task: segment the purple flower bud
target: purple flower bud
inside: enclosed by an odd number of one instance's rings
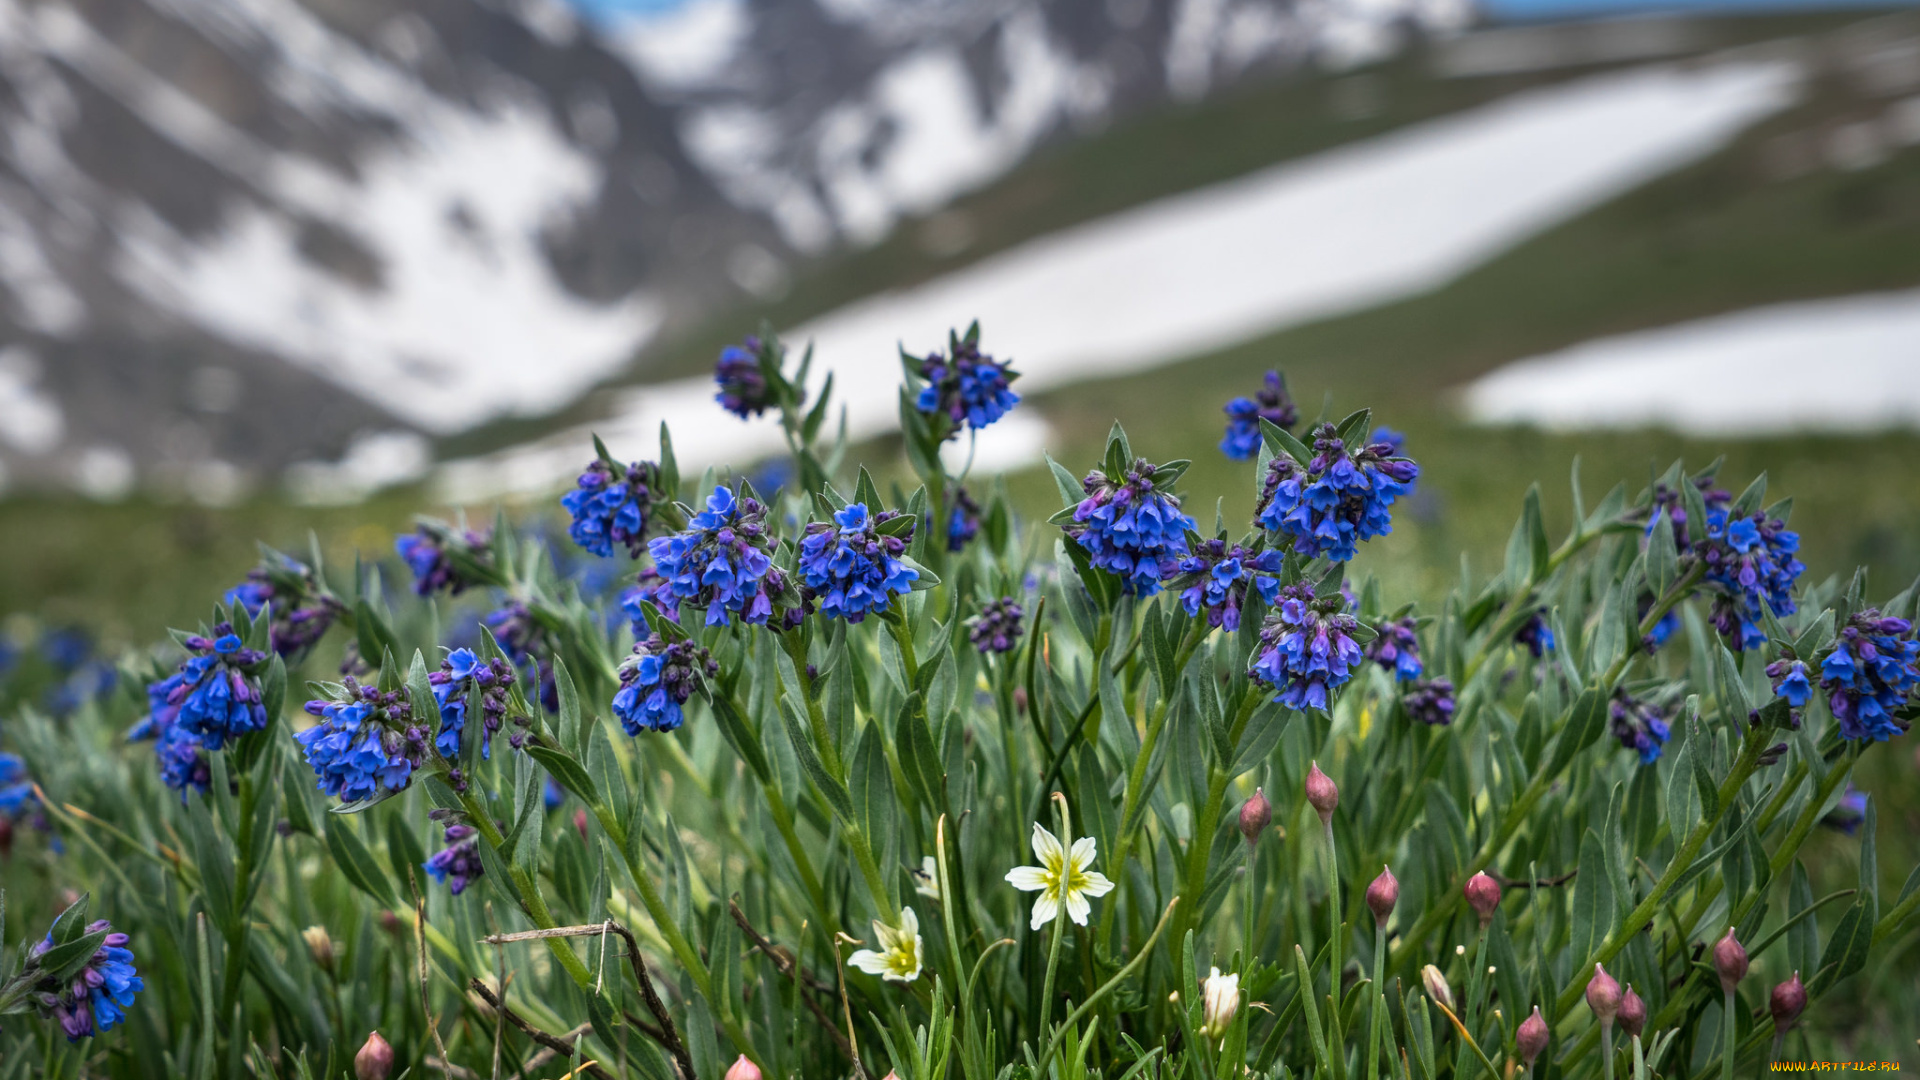
[[[1382,872],[1368,887],[1365,894],[1366,903],[1378,924],[1384,925],[1397,903],[1399,892],[1399,884],[1388,867],[1383,866]]]
[[[1734,936],[1734,928],[1730,926],[1723,937],[1713,946],[1712,955],[1713,963],[1725,992],[1731,994],[1737,985],[1747,975],[1749,964],[1747,952]]]
[[[1515,1035],[1516,1048],[1527,1066],[1531,1067],[1533,1063],[1548,1046],[1550,1039],[1549,1028],[1536,1005],[1532,1012],[1519,1026]]]
[[[354,1058],[354,1069],[357,1080],[387,1080],[394,1064],[394,1052],[390,1044],[376,1031],[371,1033]]]
[[[1316,761],[1311,763],[1310,770],[1303,785],[1306,799],[1318,813],[1324,825],[1330,825],[1332,815],[1338,804],[1339,795],[1337,786],[1326,774],[1321,771]]]
[[[1605,1028],[1610,1028],[1619,1012],[1622,1000],[1621,988],[1617,981],[1605,971],[1603,965],[1596,963],[1593,975],[1586,989],[1586,999],[1593,1014]]]
[[[1777,1033],[1783,1034],[1794,1026],[1807,1004],[1807,992],[1800,978],[1799,972],[1795,971],[1789,980],[1777,984],[1771,991],[1769,1004]]]
[[[1617,1017],[1624,1033],[1630,1038],[1640,1035],[1647,1019],[1647,1008],[1645,1003],[1633,990],[1629,983],[1622,997]]]
[[[762,1080],[762,1071],[742,1054],[726,1072],[724,1080]]]
[[[1489,925],[1501,899],[1501,889],[1497,882],[1483,871],[1470,878],[1464,887],[1464,893],[1468,902],[1478,915],[1483,930]]]
[[[1257,787],[1255,795],[1244,803],[1239,814],[1239,828],[1243,836],[1250,845],[1256,844],[1259,837],[1271,821],[1272,814],[1271,805],[1264,795],[1263,789]]]

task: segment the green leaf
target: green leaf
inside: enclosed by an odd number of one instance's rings
[[[1611,883],[1606,868],[1600,837],[1591,829],[1587,829],[1582,839],[1571,916],[1570,948],[1573,956],[1580,958],[1581,963],[1598,948],[1611,928],[1614,905]]]
[[[57,917],[50,930],[49,936],[56,945],[63,945],[75,940],[83,934],[88,921],[91,893],[87,892],[82,894]]]
[[[1085,498],[1085,493],[1080,481],[1064,468],[1051,458],[1050,454],[1045,457],[1064,507],[1071,508],[1075,506]]]
[[[679,498],[680,482],[680,474],[668,424],[662,420],[659,431],[660,454],[658,463],[661,475],[661,484],[666,497],[670,500]]]
[[[757,778],[764,782],[771,780],[770,767],[757,733],[746,722],[727,695],[716,693],[710,701],[710,706],[723,735]]]
[[[931,731],[928,725],[921,695],[916,692],[909,695],[899,710],[896,727],[896,744],[906,778],[924,800],[937,811],[945,807],[945,775]]]
[[[1291,720],[1296,714],[1271,702],[1264,702],[1254,710],[1243,732],[1229,769],[1229,779],[1236,777],[1256,767],[1267,758],[1279,741]]]
[[[556,655],[554,659],[553,672],[559,708],[558,727],[557,733],[560,744],[570,753],[579,754],[581,747],[581,737],[583,721],[579,695],[563,658]]]
[[[1528,536],[1531,573],[1531,579],[1536,582],[1544,580],[1547,574],[1551,553],[1550,543],[1545,528],[1540,499],[1540,489],[1537,481],[1529,488],[1524,500],[1523,516]]]
[[[1313,458],[1313,452],[1297,438],[1281,427],[1262,417],[1260,421],[1260,428],[1264,443],[1276,456],[1284,454],[1299,465],[1304,466]]]
[[[389,879],[385,876],[369,850],[343,817],[328,822],[325,832],[327,845],[335,863],[349,882],[386,908],[392,909],[398,907]]]
[[[1808,987],[1809,995],[1816,998],[1831,986],[1864,969],[1872,941],[1875,917],[1875,907],[1870,897],[1860,897],[1842,917],[1829,938],[1819,962],[1819,972]]]
[[[410,824],[407,815],[396,813],[387,815],[386,819],[388,860],[397,879],[404,880],[409,872],[419,874],[428,856],[416,830]]]
[[[1350,414],[1339,423],[1336,430],[1336,437],[1345,442],[1350,449],[1361,446],[1371,429],[1371,410],[1364,408]]]
[[[571,755],[561,750],[529,741],[525,751],[567,790],[580,798],[590,806],[600,805],[600,797],[598,789],[587,769]]]
[[[1581,693],[1555,743],[1553,753],[1544,774],[1548,779],[1557,776],[1572,760],[1575,754],[1598,739],[1604,731],[1608,712],[1608,688],[1589,688]]]
[[[852,803],[846,789],[840,781],[829,773],[820,759],[806,730],[803,719],[796,715],[796,707],[789,697],[782,696],[780,714],[790,742],[803,769],[818,788],[834,811],[848,821],[855,821]]]
[[[51,975],[56,982],[64,984],[70,981],[86,967],[94,954],[103,944],[111,930],[102,930],[85,934],[64,944],[55,946],[41,955],[36,961],[40,970]]]
[[[883,858],[894,845],[896,799],[878,724],[869,723],[863,730],[856,746],[853,763],[850,792],[855,812],[854,823],[868,839],[877,858]],[[897,890],[897,873],[883,872],[890,895]]]
[[[1796,971],[1815,971],[1819,948],[1817,923],[1811,919],[1802,919],[1801,914],[1812,908],[1814,902],[1809,879],[1803,866],[1796,858],[1791,871],[1789,893],[1789,919],[1793,920],[1788,931],[1788,954],[1791,968]]]
[[[1665,596],[1677,575],[1677,549],[1666,509],[1662,507],[1654,518],[1647,544],[1647,577],[1656,598]]]
[[[1859,893],[1877,905],[1879,896],[1876,845],[1877,818],[1875,800],[1868,799],[1860,832],[1859,879]]]

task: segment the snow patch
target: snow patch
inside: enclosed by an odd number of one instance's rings
[[[1363,308],[1434,288],[1522,239],[1720,147],[1737,132],[1792,100],[1798,69],[1783,62],[1745,62],[1685,69],[1665,67],[1607,75],[1513,97],[1473,111],[1152,204],[1040,239],[916,288],[876,295],[783,333],[788,341],[815,343],[819,374],[832,369],[852,438],[874,436],[897,425],[898,347],[917,352],[942,345],[946,329],[980,318],[987,350],[1023,371],[1021,393],[1148,368],[1231,345],[1291,325]],[[709,379],[693,379],[630,391],[617,402],[611,418],[592,425],[623,456],[655,454],[658,423],[672,421],[677,454],[687,462],[749,461],[781,450],[777,424],[737,424],[719,413]],[[588,435],[584,428],[490,457],[449,464],[439,473],[444,492],[458,501],[552,489],[577,469]]]
[[[647,85],[663,90],[682,91],[723,82],[731,62],[737,57],[753,29],[744,0],[693,0],[679,7],[655,14],[631,16],[612,22],[606,29],[613,47],[635,67]]]
[[[364,433],[356,437],[342,458],[336,463],[312,462],[299,463],[287,469],[286,484],[295,501],[304,505],[344,505],[353,503],[382,488],[415,480],[426,474],[433,458],[428,440],[412,432],[389,431]]]
[[[56,400],[37,384],[40,373],[40,364],[37,358],[23,346],[11,346],[0,350],[0,441],[21,453],[36,456],[46,454],[58,446],[65,434],[64,414]]]
[[[1691,435],[1756,436],[1815,430],[1853,432],[1920,426],[1920,290],[1764,307],[1670,327],[1605,338],[1508,365],[1476,380],[1463,393],[1463,406],[1470,419],[1485,424],[1530,424],[1553,430],[1664,427]]]

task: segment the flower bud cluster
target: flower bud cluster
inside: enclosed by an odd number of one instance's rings
[[[491,738],[502,727],[507,714],[510,690],[515,681],[515,671],[505,659],[497,658],[483,664],[471,649],[461,648],[451,652],[438,671],[429,674],[428,681],[440,713],[440,726],[435,738],[435,746],[439,753],[450,760],[459,760],[467,719],[477,703],[481,720],[480,753],[482,758],[490,757]]]
[[[1416,681],[1402,700],[1410,718],[1417,722],[1431,726],[1447,726],[1451,724],[1456,707],[1453,682],[1445,678]]]
[[[620,688],[613,697],[612,708],[627,734],[634,737],[645,731],[663,732],[678,729],[684,721],[682,708],[701,678],[710,678],[718,673],[718,666],[706,649],[687,639],[668,644],[660,635],[652,635],[637,644],[620,669]]]
[[[1286,387],[1284,379],[1280,372],[1270,370],[1265,374],[1263,387],[1252,397],[1235,397],[1222,408],[1228,418],[1226,432],[1218,448],[1232,460],[1251,460],[1257,455],[1262,439],[1260,421],[1264,419],[1285,430],[1291,430],[1298,420],[1297,406]]]
[[[716,487],[706,501],[706,508],[692,518],[686,531],[650,540],[648,549],[664,582],[655,595],[669,600],[673,608],[688,603],[705,610],[705,625],[730,625],[736,615],[748,624],[764,624],[772,613],[774,596],[786,588],[785,576],[773,567],[771,556],[774,540],[764,523],[766,508],[752,496],[738,496],[730,488]]]
[[[1397,498],[1410,492],[1420,469],[1414,461],[1397,455],[1389,443],[1371,443],[1351,452],[1332,424],[1323,424],[1313,433],[1312,458],[1303,464],[1284,454],[1271,461],[1258,505],[1257,520],[1266,529],[1293,538],[1293,551],[1310,558],[1323,556],[1340,563],[1353,559],[1358,543],[1391,532],[1390,507]]]
[[[1694,545],[1694,554],[1706,565],[1704,581],[1718,592],[1709,617],[1714,626],[1738,650],[1762,648],[1767,639],[1761,616],[1763,606],[1779,617],[1796,611],[1793,589],[1804,566],[1795,556],[1799,542],[1798,533],[1786,530],[1784,523],[1759,511],[1744,513],[1729,509],[1708,509],[1705,538]]]
[[[229,742],[251,732],[265,729],[270,721],[264,706],[259,678],[269,656],[246,646],[228,623],[215,625],[212,638],[191,634],[184,643],[190,654],[173,675],[147,686],[148,714],[127,732],[130,740],[154,739],[164,782],[184,795],[187,789],[205,790],[210,774],[203,754],[224,748]]]
[[[135,956],[127,947],[129,935],[112,931],[108,920],[97,920],[85,926],[80,936],[106,932],[104,939],[83,968],[65,981],[56,977],[56,973],[41,969],[38,961],[57,946],[51,931],[27,953],[27,965],[18,977],[32,981],[30,996],[42,1018],[55,1020],[70,1042],[96,1035],[121,1023],[137,992],[146,988],[135,966]]]
[[[1897,714],[1920,685],[1920,641],[1914,640],[1912,623],[1905,619],[1882,616],[1875,608],[1854,613],[1841,630],[1833,650],[1821,664],[1821,686],[1844,739],[1880,742],[1909,730],[1909,721]],[[1792,700],[1787,691],[1799,689],[1791,683],[1796,671],[1781,680],[1778,692]]]
[[[350,804],[374,797],[382,791],[397,792],[409,786],[413,772],[426,760],[429,733],[413,716],[411,704],[403,690],[384,691],[348,677],[340,688],[344,696],[338,700],[319,699],[306,702],[306,711],[321,721],[294,735],[317,777],[319,791]]]
[[[1316,598],[1310,586],[1300,583],[1281,588],[1278,604],[1262,626],[1256,656],[1248,675],[1279,690],[1275,700],[1293,709],[1328,709],[1331,691],[1348,681],[1363,655],[1353,635],[1360,627],[1358,620],[1344,611],[1345,601],[1338,595]]]
[[[272,608],[270,639],[273,650],[283,656],[293,656],[303,653],[322,638],[344,608],[324,587],[310,567],[284,556],[278,556],[249,571],[245,579],[224,593],[223,600],[228,606],[243,609],[249,618],[257,618],[262,608],[270,604]]]
[[[948,522],[947,547],[950,552],[961,552],[977,535],[980,527],[981,509],[962,485],[952,488],[952,503]]]
[[[971,332],[964,338],[955,338],[951,343],[951,359],[937,352],[915,361],[918,376],[927,382],[916,397],[916,408],[923,414],[946,417],[949,437],[956,436],[963,426],[977,430],[995,423],[1018,403],[1020,397],[1010,390],[1010,383],[1018,374],[1010,371],[1010,362],[998,362],[978,349],[976,336]]]
[[[1278,597],[1283,559],[1281,552],[1273,549],[1251,549],[1216,538],[1193,544],[1192,553],[1178,563],[1178,574],[1168,582],[1169,588],[1179,590],[1180,600],[1189,615],[1198,617],[1204,612],[1209,626],[1232,632],[1239,630],[1242,614],[1250,591],[1268,606],[1273,606]]]
[[[1634,698],[1623,689],[1616,689],[1609,706],[1610,732],[1623,748],[1637,752],[1642,765],[1651,765],[1659,759],[1671,733],[1666,711],[1653,703]]]
[[[744,420],[760,415],[771,405],[775,404],[766,375],[762,368],[762,359],[768,350],[758,337],[749,335],[741,345],[729,345],[723,349],[715,366],[715,380],[720,388],[715,399],[729,412]]]
[[[913,519],[897,511],[870,512],[866,504],[855,502],[836,511],[833,523],[811,522],[799,547],[798,569],[802,579],[824,614],[858,624],[868,615],[888,612],[894,597],[910,592],[919,572],[901,560],[912,535]],[[890,521],[902,524],[889,527]]]
[[[1083,546],[1093,566],[1118,575],[1128,593],[1143,597],[1157,592],[1161,581],[1177,571],[1180,559],[1188,553],[1187,532],[1195,527],[1192,519],[1180,510],[1178,498],[1156,484],[1157,466],[1138,458],[1123,476],[1111,476],[1096,468],[1081,481],[1085,497],[1075,508],[1063,530]]]
[[[616,543],[625,546],[630,557],[638,558],[644,549],[644,540],[660,481],[658,464],[639,461],[625,466],[597,457],[577,477],[575,489],[562,496],[561,503],[571,516],[569,534],[575,543],[590,553],[604,557],[610,556]]]
[[[1376,628],[1377,636],[1366,645],[1365,656],[1403,681],[1418,679],[1424,671],[1417,631],[1417,620],[1410,615],[1399,619],[1386,622]]]
[[[443,832],[443,848],[427,859],[423,867],[436,882],[447,885],[451,894],[458,895],[485,873],[477,848],[479,831],[473,826],[460,821],[446,826]]]
[[[1001,597],[987,602],[978,614],[968,621],[970,640],[980,652],[1008,653],[1016,647],[1022,632],[1022,625],[1025,613],[1022,605],[1012,597]]]
[[[458,565],[462,560],[484,565],[488,557],[486,549],[491,539],[487,533],[469,530],[461,533],[423,523],[414,532],[396,537],[395,549],[414,575],[413,591],[424,598],[444,590],[454,596],[476,583]]]

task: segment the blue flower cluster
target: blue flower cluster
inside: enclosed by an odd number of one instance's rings
[[[451,651],[439,670],[429,674],[428,681],[440,713],[440,725],[435,737],[435,747],[443,757],[458,761],[467,718],[477,702],[481,720],[480,751],[482,758],[490,758],[491,737],[502,727],[507,713],[509,691],[515,680],[514,670],[506,660],[497,658],[482,664],[471,649],[461,648]]]
[[[715,399],[729,412],[744,420],[762,414],[773,402],[768,380],[760,365],[765,349],[760,339],[749,335],[741,345],[729,345],[723,349],[715,366],[715,380],[720,388]]]
[[[620,689],[613,695],[612,708],[627,734],[634,737],[645,731],[673,731],[684,723],[683,707],[701,678],[710,678],[718,673],[718,665],[706,650],[690,640],[668,644],[657,634],[637,643],[620,670]]]
[[[1409,716],[1417,722],[1431,726],[1449,726],[1455,712],[1454,685],[1446,678],[1416,681],[1402,700]]]
[[[63,985],[49,974],[42,975],[33,985],[34,999],[42,1016],[56,1021],[71,1042],[110,1030],[125,1020],[125,1011],[133,1006],[136,993],[145,989],[135,965],[135,956],[127,947],[129,935],[112,931],[108,920],[97,920],[85,926],[84,935],[106,931],[106,937],[82,970]],[[29,973],[33,962],[56,946],[51,932],[28,952]]]
[[[128,731],[129,740],[155,740],[164,783],[185,795],[187,788],[205,791],[209,775],[203,752],[221,750],[229,741],[265,728],[269,722],[256,674],[268,658],[263,652],[247,648],[227,623],[214,626],[215,639],[193,634],[184,642],[192,654],[174,674],[147,686],[148,713]]]
[[[1012,597],[999,597],[986,603],[978,614],[969,621],[969,639],[980,653],[1008,653],[1015,648],[1021,635],[1025,609]]]
[[[785,578],[771,563],[772,540],[764,524],[766,508],[752,497],[738,497],[727,487],[716,487],[706,501],[706,509],[693,517],[685,531],[651,540],[648,549],[664,582],[656,596],[670,599],[672,608],[688,602],[705,609],[705,625],[730,625],[734,615],[749,624],[764,624],[772,612],[773,596],[785,590]]]
[[[483,876],[484,867],[477,850],[478,832],[473,826],[461,822],[445,826],[443,834],[444,847],[425,861],[423,867],[436,882],[447,885],[452,895],[459,895],[475,880]]]
[[[959,552],[979,534],[981,509],[970,496],[964,487],[956,486],[953,490],[953,503],[948,523],[947,544],[949,552]]]
[[[1062,529],[1085,549],[1092,565],[1120,576],[1128,594],[1144,597],[1159,591],[1161,581],[1178,571],[1179,560],[1188,554],[1187,532],[1195,528],[1194,520],[1180,510],[1178,498],[1155,485],[1156,467],[1139,458],[1125,475],[1113,478],[1096,468],[1081,481],[1085,496]]]
[[[654,567],[646,567],[639,572],[634,585],[630,586],[620,594],[620,608],[629,621],[631,631],[636,640],[643,638],[650,632],[642,603],[650,601],[668,620],[679,623],[679,609],[668,584]]]
[[[453,595],[458,595],[473,583],[455,564],[452,551],[458,546],[462,555],[477,561],[483,558],[489,539],[488,534],[472,531],[456,536],[442,533],[423,524],[413,533],[400,535],[395,542],[396,551],[414,575],[413,590],[418,596],[429,596],[444,589]]]
[[[1179,562],[1177,575],[1168,581],[1168,587],[1179,591],[1180,599],[1189,616],[1200,616],[1204,610],[1208,625],[1234,633],[1239,629],[1242,613],[1250,590],[1268,607],[1275,603],[1280,587],[1279,573],[1285,557],[1274,549],[1254,550],[1216,538],[1202,541],[1192,547],[1190,554]]]
[[[1262,625],[1254,662],[1248,673],[1251,678],[1279,689],[1274,700],[1296,710],[1329,708],[1331,691],[1348,682],[1363,653],[1354,636],[1361,623],[1345,611],[1345,601],[1337,596],[1316,598],[1310,585],[1299,583],[1281,588],[1278,604]]]
[[[1339,563],[1353,559],[1357,543],[1391,532],[1390,507],[1397,498],[1410,492],[1420,469],[1411,459],[1396,456],[1389,443],[1371,443],[1352,453],[1330,423],[1315,430],[1312,459],[1304,465],[1283,454],[1270,463],[1256,518],[1265,529],[1294,538],[1293,550],[1310,558],[1325,556]]]
[[[595,458],[578,477],[575,488],[560,499],[571,518],[568,535],[584,550],[602,557],[611,556],[615,542],[626,546],[630,558],[638,558],[644,549],[644,538],[660,478],[657,464],[639,461],[619,470],[605,459]]]
[[[1666,712],[1653,704],[1636,699],[1622,690],[1616,690],[1609,707],[1610,731],[1623,747],[1636,752],[1643,765],[1651,765],[1659,759],[1670,734]]]
[[[1677,548],[1684,551],[1689,545],[1687,530],[1689,518],[1682,490],[1659,482],[1654,486],[1650,511],[1651,517],[1644,533],[1650,536],[1664,514],[1672,529]],[[1688,481],[1699,491],[1705,508],[1709,513],[1726,510],[1732,503],[1733,497],[1730,492],[1716,486],[1717,482],[1713,476],[1699,476]]]
[[[1910,620],[1883,616],[1874,608],[1852,614],[1839,634],[1834,649],[1821,664],[1821,688],[1827,692],[1829,706],[1839,725],[1841,737],[1850,740],[1884,741],[1907,731],[1910,722],[1899,714],[1912,694],[1920,688],[1920,642],[1913,638]],[[1789,683],[1783,680],[1780,693],[1786,697]]]
[[[1527,649],[1536,660],[1556,647],[1555,636],[1547,621],[1545,609],[1538,609],[1519,628],[1514,635],[1514,641]]]
[[[20,816],[37,801],[33,791],[34,786],[23,759],[11,753],[0,753],[0,819],[10,820]]]
[[[1786,530],[1783,521],[1768,518],[1760,511],[1744,514],[1727,509],[1710,509],[1707,513],[1706,538],[1694,546],[1695,555],[1705,563],[1705,582],[1719,591],[1709,617],[1716,629],[1740,651],[1762,647],[1767,639],[1760,617],[1762,605],[1780,617],[1796,611],[1793,589],[1804,566],[1795,556],[1799,541],[1797,533]]]
[[[1264,385],[1252,398],[1236,397],[1222,408],[1229,418],[1219,449],[1232,460],[1250,460],[1257,455],[1262,440],[1260,420],[1264,419],[1289,432],[1298,420],[1297,406],[1286,387],[1284,379],[1280,372],[1270,370],[1265,374]]]
[[[319,791],[350,804],[374,797],[383,789],[394,793],[405,789],[426,757],[428,733],[413,720],[411,707],[402,691],[383,692],[350,679],[345,682],[346,700],[313,700],[306,703],[306,712],[320,718],[320,722],[294,735],[317,777]]]
[[[343,609],[342,605],[325,590],[310,567],[284,556],[280,556],[249,571],[245,579],[228,590],[223,598],[226,605],[243,609],[250,618],[257,618],[263,607],[271,603],[273,612],[270,639],[274,652],[290,657],[303,653],[322,638]]]
[[[1365,647],[1366,658],[1394,673],[1398,680],[1414,680],[1424,673],[1424,666],[1420,656],[1416,619],[1408,616],[1381,625],[1377,628],[1377,636]]]
[[[798,569],[803,581],[825,614],[859,624],[867,615],[887,612],[894,597],[909,592],[920,574],[900,559],[911,537],[913,520],[897,511],[870,512],[865,503],[852,503],[836,512],[833,523],[810,522],[799,547]],[[904,522],[904,527],[886,528],[889,522]]]
[[[952,340],[950,359],[937,352],[919,359],[917,373],[927,382],[918,395],[915,406],[923,414],[946,417],[948,424],[947,437],[956,436],[963,426],[979,430],[997,421],[1018,403],[1019,397],[1010,390],[1010,382],[1019,376],[1010,370],[1010,363],[997,362],[978,350],[974,335],[970,334],[965,338]]]

